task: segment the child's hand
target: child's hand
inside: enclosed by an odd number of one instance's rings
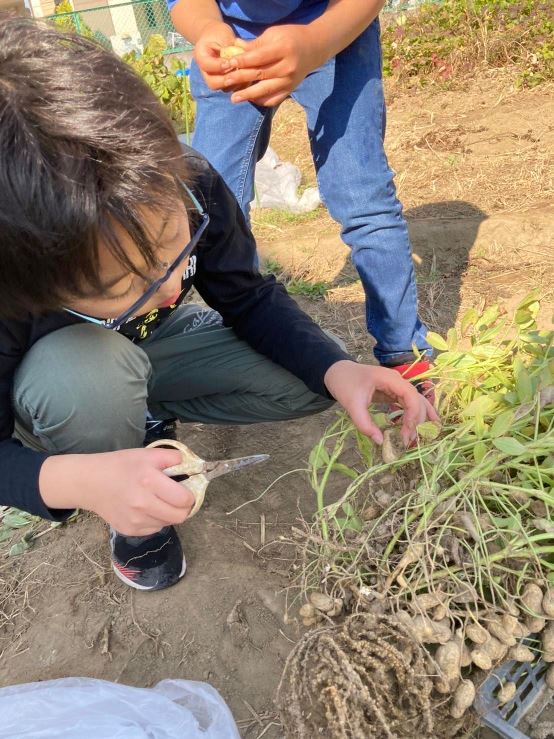
[[[348,360],[341,360],[332,365],[327,371],[324,378],[325,385],[333,397],[345,408],[356,427],[363,433],[380,445],[383,440],[382,432],[373,421],[368,411],[371,402],[381,401],[383,394],[389,400],[400,405],[404,410],[402,421],[402,437],[406,446],[416,439],[416,426],[427,420],[438,422],[439,417],[430,402],[419,393],[414,386],[393,370],[381,367],[358,364]]]
[[[234,33],[231,27],[222,21],[212,21],[203,30],[195,45],[194,56],[208,87],[213,90],[225,88],[224,75],[225,62],[220,57],[220,52],[222,48],[234,45],[236,41]]]
[[[244,86],[248,86],[231,96],[232,102],[250,101],[262,106],[275,106],[282,102],[310,72],[322,64],[325,60],[312,37],[308,25],[291,25],[272,26],[251,42],[234,41],[246,50],[243,54],[227,61],[223,68],[227,71],[222,89],[229,89]]]
[[[45,461],[41,469],[39,480],[40,492],[45,505],[52,509],[82,508],[96,513],[120,533],[132,536],[141,536],[153,533],[168,525],[182,523],[188,516],[194,504],[194,495],[179,483],[165,475],[162,469],[181,463],[181,454],[176,450],[158,448],[114,451],[96,454],[83,454],[52,456]]]

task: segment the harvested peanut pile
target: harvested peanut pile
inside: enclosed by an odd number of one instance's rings
[[[351,616],[342,625],[322,628],[310,632],[300,640],[288,658],[279,689],[278,699],[282,721],[287,737],[302,739],[324,736],[328,739],[393,739],[400,737],[434,737],[430,699],[432,683],[426,674],[424,653],[407,627],[394,617],[366,613]]]

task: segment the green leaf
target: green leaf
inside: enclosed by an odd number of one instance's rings
[[[341,504],[342,509],[346,516],[350,517],[355,516],[355,512],[351,504],[347,501],[346,501]]]
[[[470,308],[464,315],[461,320],[461,332],[462,336],[466,335],[468,328],[476,323],[478,319],[478,313],[474,308]]]
[[[446,338],[448,349],[453,352],[457,347],[458,343],[458,336],[455,328],[450,328],[447,333],[447,340]]]
[[[427,421],[417,425],[417,434],[425,441],[432,441],[437,438],[440,433],[441,428],[440,425],[432,421]]]
[[[496,358],[501,359],[504,355],[504,351],[500,348],[496,346],[489,344],[480,345],[478,344],[471,348],[472,355],[478,359],[491,359]]]
[[[522,367],[521,371],[518,374],[516,380],[516,388],[517,396],[521,403],[528,403],[532,400],[535,393],[534,384],[526,367]]]
[[[536,300],[531,300],[531,301],[520,304],[515,314],[515,322],[521,330],[526,330],[535,326],[535,321],[540,309],[540,303]]]
[[[429,344],[434,348],[441,351],[448,351],[449,347],[446,341],[438,334],[434,332],[430,331],[426,334],[426,339]]]
[[[514,531],[521,530],[521,523],[520,519],[516,516],[506,517],[499,517],[491,516],[491,519],[495,526],[499,529]]]
[[[504,436],[508,432],[512,425],[514,420],[514,413],[511,409],[497,416],[491,426],[489,434],[493,438]]]
[[[479,465],[482,461],[486,454],[488,450],[486,445],[483,441],[478,441],[473,448],[473,454],[475,462]]]
[[[460,369],[466,369],[475,365],[475,359],[466,353],[460,352],[453,352],[447,351],[441,353],[435,358],[434,363],[443,366],[451,366]]]
[[[531,304],[537,302],[538,293],[539,294],[537,289],[533,289],[523,298],[517,306],[516,309],[517,310],[528,307]]]
[[[478,413],[474,416],[473,423],[473,429],[478,439],[483,439],[487,434],[489,429],[489,425],[485,422],[482,415]]]
[[[385,428],[388,424],[388,420],[385,413],[372,413],[372,418],[375,424],[381,429]]]
[[[7,527],[3,528],[0,528],[0,543],[10,538],[14,534],[14,530]]]
[[[355,518],[351,518],[335,517],[334,520],[338,527],[341,532],[345,530],[351,530],[359,533],[362,529],[362,523],[359,519]]]
[[[21,539],[21,540],[12,546],[8,552],[9,556],[16,556],[20,555],[26,551],[30,546],[30,542],[25,539]]]
[[[478,416],[484,417],[491,414],[497,405],[495,401],[487,395],[480,395],[475,398],[467,407],[463,409],[462,414],[465,418],[470,418]]]
[[[526,453],[526,447],[514,438],[510,437],[501,437],[492,440],[495,447],[505,454],[516,456]]]
[[[487,328],[498,318],[499,314],[499,305],[493,305],[486,309],[482,315],[475,324],[475,328],[480,331],[485,328]]]
[[[313,448],[310,454],[309,459],[309,466],[318,469],[329,464],[330,460],[328,452],[322,444],[318,444],[317,446]]]
[[[480,332],[479,341],[484,343],[489,341],[493,338],[503,329],[506,324],[505,319],[497,324],[485,330],[481,334]]]
[[[11,511],[2,519],[2,523],[7,527],[14,529],[20,528],[28,525],[32,523],[33,519],[29,517],[26,513],[20,512]]]
[[[369,438],[362,434],[358,431],[356,431],[356,439],[358,448],[363,461],[366,466],[369,467],[373,466],[374,453],[374,449],[373,444],[369,439]]]
[[[350,478],[355,480],[359,477],[359,473],[355,470],[342,463],[334,463],[331,469],[344,475]]]

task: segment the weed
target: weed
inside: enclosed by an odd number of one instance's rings
[[[492,67],[517,65],[516,84],[532,86],[554,78],[554,6],[542,0],[445,0],[440,3],[426,3],[416,10],[397,14],[385,24],[383,35],[383,60],[384,74],[402,81],[422,85],[431,83],[448,84],[456,77],[469,73],[476,67],[482,65]]]
[[[253,212],[251,221],[253,226],[260,228],[266,227],[271,228],[279,228],[291,225],[300,225],[318,219],[321,214],[321,210],[317,208],[309,212],[297,213],[291,211],[276,209],[263,208],[257,209]]]
[[[287,291],[293,295],[303,295],[312,298],[317,298],[325,296],[326,293],[329,288],[329,283],[319,281],[312,283],[302,279],[292,279],[287,285]]]
[[[6,542],[7,550],[1,553],[11,557],[21,555],[26,551],[40,538],[57,527],[61,526],[63,522],[46,522],[38,517],[11,507],[0,506],[0,543]],[[74,520],[79,512],[75,512],[68,520]]]
[[[287,276],[285,269],[275,260],[270,258],[264,262],[263,273],[275,275],[285,286],[289,294],[294,295],[302,295],[311,298],[319,298],[324,296],[330,287],[329,283],[321,281],[311,282],[302,278]]]

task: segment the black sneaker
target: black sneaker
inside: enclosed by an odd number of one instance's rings
[[[144,446],[147,446],[154,441],[161,439],[171,439],[176,440],[176,434],[177,426],[176,419],[159,420],[149,417],[146,422],[145,433]]]
[[[110,543],[112,567],[116,575],[129,586],[141,590],[159,590],[167,588],[177,583],[184,576],[186,569],[186,563],[181,544],[175,528],[170,525],[151,535],[147,536],[125,536],[110,528]]]

